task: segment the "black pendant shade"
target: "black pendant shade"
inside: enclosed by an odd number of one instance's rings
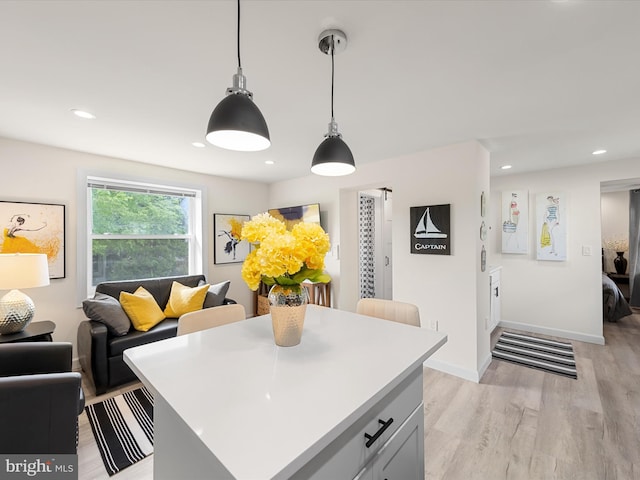
[[[241,151],[259,151],[268,148],[271,144],[268,128],[265,120],[259,109],[248,95],[241,93],[232,94],[226,96],[215,108],[209,120],[206,138],[210,143],[223,148]]]
[[[328,132],[325,136],[325,140],[317,148],[312,161],[311,172],[318,175],[327,176],[339,176],[351,174],[356,170],[354,158],[350,149],[342,139],[334,116],[334,55],[338,52],[343,51],[346,47],[346,35],[340,30],[331,29],[323,31],[319,38],[319,49],[323,53],[331,56],[331,120],[328,127]]]
[[[311,171],[315,174],[326,176],[336,176],[347,175],[355,171],[355,162],[351,151],[347,144],[342,140],[340,136],[328,136],[317,148],[312,161]]]
[[[237,0],[237,48],[238,68],[237,73],[233,77],[233,86],[227,89],[226,96],[215,108],[210,117],[207,129],[206,140],[216,146],[227,149],[239,151],[258,151],[266,149],[271,145],[269,131],[263,115],[253,101],[251,92],[246,89],[246,79],[243,74],[240,53],[240,0]]]

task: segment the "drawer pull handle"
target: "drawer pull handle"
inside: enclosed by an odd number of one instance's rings
[[[367,440],[365,445],[368,449],[376,441],[393,422],[393,418],[390,417],[388,421],[384,421],[380,419],[378,421],[381,426],[377,432],[373,436],[366,433],[364,435]]]

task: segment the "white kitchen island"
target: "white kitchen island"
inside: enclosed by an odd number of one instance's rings
[[[375,479],[391,471],[402,472],[393,478],[424,479],[424,419],[422,399],[422,363],[446,342],[446,336],[432,331],[328,308],[308,305],[302,342],[296,347],[279,347],[274,344],[270,315],[263,316],[126,350],[124,356],[126,362],[155,396],[154,415],[155,436],[154,455],[154,479],[266,480],[271,479]]]

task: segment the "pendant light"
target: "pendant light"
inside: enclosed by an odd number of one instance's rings
[[[333,105],[334,101],[334,55],[343,51],[346,47],[346,36],[343,31],[331,29],[321,33],[319,39],[319,49],[324,53],[331,56],[332,73],[331,82],[331,120],[328,126],[328,132],[325,136],[325,140],[319,145],[313,157],[311,169],[312,173],[325,176],[339,176],[351,174],[355,171],[355,162],[351,151],[338,131],[338,124],[335,122]]]
[[[271,145],[269,131],[263,115],[253,101],[253,94],[246,89],[246,79],[242,72],[240,53],[240,0],[237,0],[237,46],[238,68],[237,73],[233,77],[233,86],[226,91],[226,96],[216,107],[212,113],[208,125],[206,139],[212,144],[222,148],[240,151],[258,151],[266,149]]]

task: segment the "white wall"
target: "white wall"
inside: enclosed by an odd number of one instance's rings
[[[604,247],[604,241],[612,239],[629,239],[629,191],[621,191],[619,192],[610,192],[602,193],[601,198],[601,205],[602,239]],[[613,260],[616,256],[616,252],[605,248],[604,254],[605,260],[605,265],[604,267],[606,272],[615,272]],[[629,259],[628,250],[624,257]]]
[[[105,176],[111,175],[140,179],[166,184],[176,183],[201,187],[206,193],[208,205],[204,206],[205,218],[204,228],[208,261],[204,268],[204,272],[209,282],[214,283],[229,279],[231,284],[228,296],[243,304],[249,313],[253,311],[253,294],[242,281],[240,273],[241,264],[213,265],[213,213],[255,214],[264,210],[268,196],[268,188],[265,184],[240,181],[153,166],[146,164],[0,138],[0,161],[4,168],[0,180],[0,200],[64,204],[66,208],[66,233],[65,238],[66,278],[52,280],[50,286],[28,290],[27,294],[34,300],[36,307],[35,321],[49,319],[57,324],[53,340],[75,342],[78,323],[86,318],[78,304],[76,271],[77,265],[77,235],[78,213],[77,184],[80,171],[102,172]]]
[[[435,354],[429,365],[477,382],[489,360],[489,335],[484,322],[489,313],[489,286],[488,271],[480,272],[480,193],[489,189],[489,155],[477,142],[470,142],[360,166],[354,175],[336,178],[312,176],[271,184],[269,205],[273,207],[319,202],[333,243],[332,253],[327,260],[327,269],[333,278],[334,306],[354,312],[358,296],[357,191],[372,188],[387,187],[393,189],[393,299],[413,303],[419,306],[423,328],[428,328],[437,321],[439,330],[448,334],[448,343]],[[410,254],[410,207],[451,203],[452,256]]]
[[[491,226],[492,264],[502,265],[502,325],[603,344],[601,272],[601,238],[600,186],[601,182],[640,177],[640,162],[637,158],[578,167],[548,170],[543,172],[495,177],[491,178]],[[534,204],[535,194],[549,191],[564,192],[567,196],[567,262],[536,261],[535,256],[535,213]],[[501,190],[522,189],[530,191],[530,251],[528,255],[500,254],[500,198]],[[583,245],[591,248],[591,256],[583,256]]]
[[[474,141],[361,166],[353,176],[334,178],[313,176],[267,185],[198,174],[0,138],[0,158],[5,172],[0,178],[0,200],[66,204],[66,279],[53,280],[50,286],[27,291],[37,305],[36,320],[51,319],[57,324],[54,340],[75,342],[77,324],[85,318],[77,303],[76,259],[77,191],[78,171],[87,170],[160,182],[202,186],[207,191],[206,230],[208,261],[204,271],[211,283],[231,279],[230,295],[253,312],[253,295],[240,278],[240,264],[213,265],[212,213],[260,213],[268,208],[320,202],[322,221],[330,236],[334,247],[325,264],[333,279],[334,306],[354,310],[357,299],[357,190],[386,187],[394,189],[393,224],[394,298],[418,304],[425,328],[437,319],[440,330],[449,334],[449,342],[432,358],[432,366],[469,379],[478,379],[487,363],[489,343],[483,320],[489,313],[488,274],[480,271],[479,208],[480,191],[488,189],[488,153]],[[519,327],[598,343],[602,341],[600,265],[600,182],[640,177],[640,160],[629,160],[492,178],[488,222],[491,227],[487,243],[488,264],[502,265],[503,320]],[[500,254],[500,192],[504,189],[527,189],[533,197],[537,192],[553,190],[566,192],[568,200],[568,262],[537,262],[534,253],[522,256]],[[409,254],[409,206],[452,203],[453,256],[447,257]],[[592,256],[582,256],[582,245],[591,246]],[[530,231],[535,232],[533,209],[530,218]]]

